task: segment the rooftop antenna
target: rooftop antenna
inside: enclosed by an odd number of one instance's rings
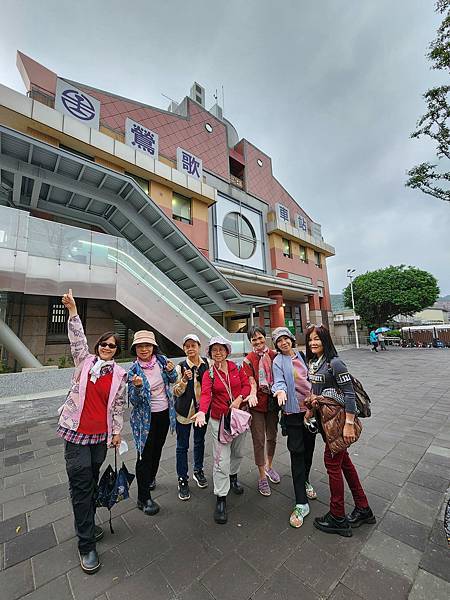
[[[213,93],[213,98],[214,98],[216,103],[217,103],[218,97],[218,92],[217,87],[214,94]]]
[[[169,101],[176,103],[174,104],[179,104],[178,101],[176,101],[172,98],[168,96],[165,94],[161,93],[161,95],[167,99],[171,100]]]
[[[221,86],[222,92],[222,109],[223,113],[225,113],[225,109],[224,92],[224,87],[223,85]]]

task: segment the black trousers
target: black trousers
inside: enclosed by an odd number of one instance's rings
[[[95,508],[100,468],[106,457],[107,449],[106,442],[93,445],[80,445],[65,441],[64,455],[66,463],[66,469],[69,481],[69,487],[75,522],[75,530],[78,537],[78,548],[81,554],[89,553],[95,546],[94,528],[95,524]]]
[[[296,414],[284,415],[284,421],[287,434],[287,446],[290,453],[291,461],[291,471],[294,488],[296,504],[307,504],[308,500],[306,495],[305,484],[309,479],[315,445],[315,435],[310,433],[304,426],[304,413],[294,413]]]
[[[138,489],[138,499],[143,502],[149,499],[151,495],[149,488],[150,484],[156,476],[159,466],[160,459],[162,451],[167,435],[169,427],[169,409],[152,413],[150,429],[141,458],[138,456],[136,464],[136,477]]]

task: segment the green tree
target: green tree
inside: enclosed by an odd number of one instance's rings
[[[417,123],[417,127],[411,137],[416,139],[425,136],[433,140],[436,146],[436,154],[440,164],[434,164],[427,162],[422,163],[409,170],[406,186],[414,189],[418,189],[427,194],[445,201],[450,201],[450,166],[448,162],[450,158],[450,135],[449,126],[450,108],[449,103],[450,85],[442,85],[429,90],[424,94],[427,110]],[[443,71],[447,80],[450,73],[450,0],[437,0],[435,11],[443,15],[443,20],[437,31],[437,37],[430,45],[427,57],[432,63],[432,69]]]
[[[367,326],[382,326],[390,319],[399,314],[408,316],[434,304],[439,295],[439,288],[435,277],[429,273],[411,266],[400,265],[392,266],[363,274],[356,277],[353,282],[355,309]],[[351,292],[349,284],[343,292],[346,306],[351,307]]]

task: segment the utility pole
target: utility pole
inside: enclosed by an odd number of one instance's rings
[[[347,269],[347,276],[350,280],[351,296],[352,301],[353,317],[356,341],[356,349],[360,347],[359,343],[359,339],[357,327],[357,321],[356,316],[354,299],[353,282],[353,278],[355,271],[355,269]]]

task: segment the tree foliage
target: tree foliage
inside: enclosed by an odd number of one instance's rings
[[[399,314],[409,316],[433,304],[439,298],[439,288],[435,277],[427,272],[411,266],[400,265],[392,266],[363,274],[356,277],[353,282],[355,310],[367,326],[380,326],[386,324],[388,320]],[[352,307],[350,284],[343,292],[346,306]]]
[[[435,164],[425,162],[418,165],[409,170],[406,186],[416,189],[439,199],[450,201],[450,164],[446,161],[450,160],[450,108],[449,104],[450,92],[450,85],[442,85],[429,90],[424,94],[427,110],[425,114],[418,120],[416,129],[411,137],[416,139],[425,136],[433,140],[436,146],[436,153],[439,163]],[[437,0],[435,11],[443,15],[443,20],[437,31],[436,38],[430,45],[427,57],[432,63],[432,69],[444,71],[447,78],[450,73],[450,0]]]

